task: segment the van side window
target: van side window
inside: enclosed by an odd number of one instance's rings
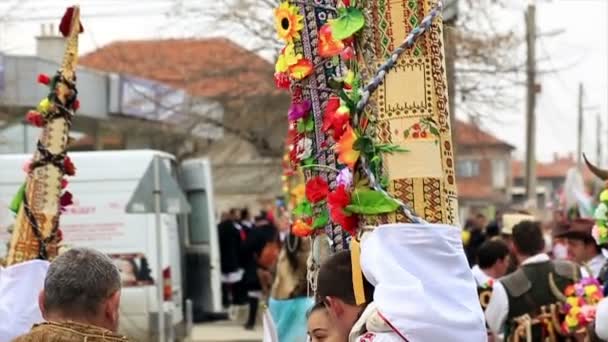
[[[197,208],[197,210],[193,210],[189,215],[189,236],[191,244],[205,244],[209,243],[210,237],[210,227],[208,227],[209,217],[208,218],[209,206],[208,199],[206,191],[202,190],[196,190],[194,191],[188,192],[187,196],[192,208]]]

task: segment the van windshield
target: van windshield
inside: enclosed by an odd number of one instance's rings
[[[208,223],[210,222],[209,214],[209,203],[207,194],[205,190],[196,190],[188,193],[188,199],[193,209],[189,216],[189,236],[191,244],[204,244],[209,243],[210,228]]]

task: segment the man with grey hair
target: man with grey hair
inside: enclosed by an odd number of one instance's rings
[[[69,250],[55,259],[50,266],[44,282],[44,288],[39,295],[39,307],[45,322],[34,326],[29,333],[14,340],[14,342],[36,342],[40,341],[55,342],[87,341],[91,342],[102,341],[128,341],[127,339],[116,334],[118,326],[121,283],[119,272],[109,257],[95,250],[86,248],[75,248]]]

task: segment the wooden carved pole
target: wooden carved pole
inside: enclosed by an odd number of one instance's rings
[[[37,149],[30,164],[20,203],[18,199],[14,209],[18,212],[13,231],[7,259],[7,265],[34,259],[53,259],[57,254],[61,236],[58,226],[61,209],[60,201],[65,183],[64,176],[73,174],[74,168],[66,154],[68,135],[74,113],[78,106],[77,93],[75,86],[75,71],[78,59],[78,36],[81,30],[79,6],[67,9],[59,28],[66,38],[66,49],[61,67],[52,79],[40,76],[38,81],[49,85],[50,93],[38,106],[38,112],[29,112],[27,120],[43,128],[37,144]],[[70,202],[71,195],[63,193],[64,202]]]

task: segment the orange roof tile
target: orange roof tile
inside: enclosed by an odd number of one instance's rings
[[[454,135],[455,144],[463,146],[495,145],[499,145],[507,147],[511,149],[515,149],[514,146],[482,130],[476,125],[459,120],[455,120]]]
[[[270,94],[278,93],[274,86],[273,78],[274,68],[272,64],[253,52],[247,50],[228,39],[222,38],[212,38],[208,39],[184,39],[121,41],[112,43],[81,57],[80,64],[87,67],[107,72],[124,73],[165,83],[186,90],[193,95],[205,97],[216,97]]]
[[[543,178],[547,179],[552,178],[565,178],[568,172],[571,168],[576,167],[576,160],[570,155],[567,157],[557,157],[551,162],[537,162],[536,167],[536,173],[538,178]],[[513,178],[523,178],[525,173],[525,165],[523,161],[513,160],[511,166]],[[585,166],[583,169],[583,177],[585,181],[591,181],[596,178]]]

